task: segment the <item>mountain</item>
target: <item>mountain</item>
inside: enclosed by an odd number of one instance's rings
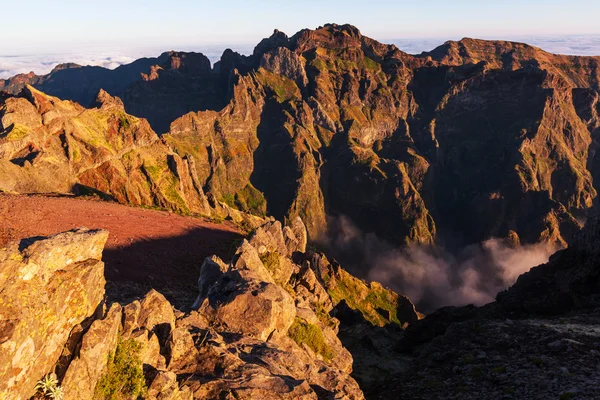
[[[40,90],[61,98],[75,101],[86,107],[91,105],[100,89],[103,89],[113,95],[122,96],[126,87],[136,81],[141,79],[141,73],[147,72],[151,66],[165,62],[169,58],[169,53],[165,53],[156,58],[143,58],[126,65],[119,66],[113,70],[95,66],[83,66],[72,63],[58,64],[49,74],[40,76],[36,75],[32,72],[28,74],[20,74],[5,80],[0,80],[0,89],[17,95],[27,84],[32,85]]]
[[[66,77],[78,70],[87,80],[95,69],[66,65],[50,73],[66,79],[45,94],[39,87],[55,81],[49,77],[22,76],[3,83],[12,93],[0,92],[0,190],[15,193],[89,194],[118,202],[235,222],[249,234],[235,244],[227,261],[215,256],[197,259],[197,301],[178,310],[157,290],[131,300],[131,282],[106,282],[102,254],[108,232],[81,228],[47,237],[24,238],[0,248],[0,349],[0,397],[19,399],[35,395],[38,378],[55,388],[54,374],[67,398],[111,398],[115,393],[161,399],[222,398],[322,399],[525,398],[596,398],[599,383],[597,363],[600,285],[598,267],[600,225],[595,213],[599,165],[596,155],[599,127],[598,57],[555,56],[524,44],[463,39],[415,57],[363,36],[354,26],[330,24],[315,30],[303,30],[290,37],[279,31],[258,44],[253,54],[245,57],[228,50],[212,69],[203,55],[168,52],[162,60],[150,60],[115,89],[89,89],[89,105],[68,100],[69,93],[85,93]],[[315,249],[321,241],[347,233],[333,231],[337,217],[349,219],[360,230],[394,245],[444,246],[450,250],[495,237],[514,247],[542,242],[563,248],[545,264],[531,269],[485,306],[444,307],[423,317],[407,297],[352,275],[331,256]],[[375,259],[359,260],[359,273],[377,267]],[[164,270],[190,267],[164,262]],[[127,264],[115,263],[109,270],[127,270]],[[62,86],[66,91],[61,100],[52,90]],[[163,247],[181,238],[160,238]],[[148,237],[136,254],[154,244]],[[199,250],[191,245],[186,254],[187,260]],[[163,285],[185,291],[189,285]]]
[[[365,37],[354,26],[330,24],[315,30],[303,30],[290,37],[278,31],[260,43],[250,57],[227,51],[212,70],[204,56],[192,53],[166,53],[134,81],[113,93],[122,97],[126,111],[138,117],[148,117],[153,126],[171,127],[159,140],[164,149],[191,164],[190,171],[197,176],[196,187],[218,201],[244,212],[272,216],[280,220],[303,217],[312,241],[324,240],[331,234],[329,217],[346,216],[362,231],[371,232],[394,244],[442,244],[451,250],[492,237],[510,238],[524,244],[542,242],[565,246],[591,212],[598,192],[593,180],[599,169],[595,158],[598,127],[598,57],[556,56],[525,44],[468,39],[447,43],[430,52],[415,56]],[[33,85],[56,95],[53,75],[75,73],[66,68],[54,72]],[[81,183],[127,203],[126,196],[117,196],[97,177]],[[177,209],[172,203],[152,200],[157,205]],[[79,68],[86,77],[93,70]],[[2,126],[7,137],[10,127],[6,123]],[[73,93],[80,89],[73,79]],[[156,60],[144,60],[144,67]]]
[[[84,106],[88,107],[92,105],[99,91],[103,90],[114,96],[121,98],[127,111],[139,117],[147,118],[155,130],[161,133],[168,131],[170,122],[190,111],[222,108],[224,102],[218,89],[208,58],[198,53],[186,53],[170,51],[162,54],[156,58],[144,58],[118,67],[113,70],[95,66],[82,66],[71,63],[58,65],[47,75],[38,76],[33,73],[21,74],[6,80],[0,80],[0,89],[16,95],[27,85],[31,85],[43,92],[62,99],[75,101]]]
[[[198,182],[193,159],[178,156],[151,128],[146,120],[129,115],[125,111],[122,101],[102,90],[98,93],[95,107],[87,109],[71,101],[64,101],[45,94],[27,85],[19,95],[3,98],[0,110],[0,121],[4,132],[0,137],[0,190],[15,193],[49,193],[89,195],[94,194],[106,199],[139,206],[155,206],[185,213],[193,213],[220,218],[229,217],[252,226],[261,222],[261,218],[241,214],[207,196]]]

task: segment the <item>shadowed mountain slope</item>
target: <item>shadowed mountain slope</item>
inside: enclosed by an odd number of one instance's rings
[[[447,43],[430,52],[415,56],[365,37],[354,26],[330,24],[315,30],[303,30],[290,37],[279,31],[259,43],[251,57],[227,51],[213,69],[202,54],[172,52],[137,65],[153,64],[137,79],[120,88],[126,112],[150,119],[151,125],[170,130],[156,142],[160,153],[186,164],[191,184],[183,184],[176,192],[190,188],[232,208],[259,215],[269,214],[281,220],[302,217],[313,241],[328,237],[328,216],[347,215],[362,231],[371,232],[395,244],[443,244],[451,249],[494,237],[518,239],[522,243],[548,242],[564,246],[581,227],[578,221],[590,215],[597,191],[593,181],[597,171],[598,58],[553,55],[524,44],[467,39]],[[127,203],[141,196],[118,195],[124,189],[106,188],[103,171],[87,172],[81,182]],[[9,159],[21,160],[36,152],[23,150],[28,143],[12,144]],[[177,209],[176,201],[157,198],[144,202]],[[5,138],[11,127],[4,122]]]

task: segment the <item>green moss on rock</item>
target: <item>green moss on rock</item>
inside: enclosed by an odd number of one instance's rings
[[[118,400],[136,398],[145,394],[146,390],[146,386],[140,356],[141,348],[141,344],[132,339],[118,342],[115,353],[110,356],[106,372],[101,378],[96,386],[94,399]]]
[[[325,342],[325,338],[321,329],[317,325],[311,324],[302,318],[296,317],[288,332],[289,337],[293,339],[300,346],[304,343],[316,353],[321,355],[325,361],[330,361],[334,356],[334,352],[331,346]]]

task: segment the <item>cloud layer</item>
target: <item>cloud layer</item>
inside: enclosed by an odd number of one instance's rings
[[[28,73],[32,71],[39,75],[47,74],[58,64],[70,62],[85,65],[101,66],[106,68],[113,69],[121,65],[126,64],[143,57],[155,57],[170,49],[152,48],[108,49],[87,49],[80,51],[57,52],[50,54],[12,54],[4,55],[0,53],[0,78],[8,78],[21,73]],[[218,61],[226,48],[231,48],[244,54],[251,54],[254,46],[242,45],[231,46],[178,47],[177,50],[201,52],[209,58],[212,63]]]
[[[83,49],[79,51],[73,50],[53,53],[23,54],[0,54],[0,78],[7,78],[20,73],[27,73],[32,71],[38,74],[45,74],[51,71],[59,63],[73,62],[82,65],[96,65],[112,69],[141,57],[156,57],[166,50],[162,48],[147,47],[145,48],[125,48],[113,49],[107,48]],[[549,52],[574,55],[600,55],[600,36],[587,36],[544,37],[540,36],[519,37],[509,38],[509,40],[524,42],[540,47]],[[412,54],[418,54],[424,51],[428,51],[443,43],[445,39],[427,38],[429,39],[403,39],[383,40],[383,42],[392,43],[405,52]],[[251,54],[253,49],[252,45],[239,44],[231,46],[221,45],[199,46],[195,47],[183,46],[177,50],[203,52],[213,63],[218,61],[224,49],[229,47],[243,54]]]
[[[373,234],[366,234],[358,229],[350,220],[344,217],[330,218],[331,231],[328,240],[324,245],[343,267],[358,275],[371,281],[377,281],[401,294],[407,295],[416,304],[419,311],[428,313],[442,306],[474,304],[481,305],[494,301],[496,294],[512,285],[520,275],[533,267],[547,262],[550,256],[558,249],[552,245],[540,244],[512,248],[503,239],[491,239],[479,244],[472,245],[456,250],[451,253],[441,248],[414,246],[403,248],[394,247]]]

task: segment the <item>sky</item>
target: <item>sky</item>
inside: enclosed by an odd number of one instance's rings
[[[577,54],[600,54],[600,0],[505,0],[501,1],[491,0],[360,0],[246,1],[236,0],[219,1],[109,0],[96,1],[66,0],[32,0],[26,1],[0,0],[4,14],[2,24],[3,37],[0,43],[0,77],[33,69],[36,73],[46,73],[55,62],[75,61],[113,67],[141,56],[155,56],[169,49],[203,51],[213,59],[228,47],[247,53],[263,38],[270,36],[275,27],[291,35],[303,28],[314,28],[329,22],[354,24],[364,34],[384,42],[397,44],[403,50],[414,53],[429,50],[447,40],[470,37],[527,41],[557,52]]]

